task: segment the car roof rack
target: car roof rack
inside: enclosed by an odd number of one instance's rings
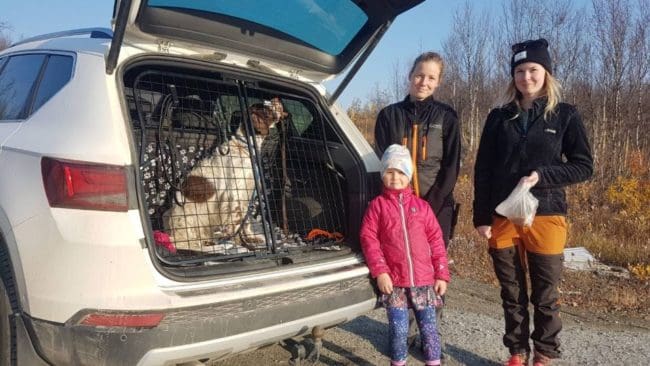
[[[18,45],[36,41],[80,35],[89,34],[90,38],[95,38],[112,39],[113,35],[113,31],[108,28],[102,28],[99,27],[95,28],[87,28],[71,30],[64,31],[45,34],[32,37],[22,40],[12,44],[12,47]]]

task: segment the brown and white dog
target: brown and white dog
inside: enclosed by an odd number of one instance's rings
[[[251,215],[248,211],[255,191],[255,179],[244,126],[240,125],[234,135],[208,157],[199,161],[189,173],[180,190],[176,192],[176,201],[164,215],[165,228],[177,248],[198,251],[209,250],[209,246],[214,245],[220,238],[231,238],[246,246],[263,243],[265,239],[263,233],[254,233],[251,226]],[[274,124],[286,115],[279,99],[275,98],[269,103],[252,105],[249,109],[252,125],[255,130],[255,145],[259,148]]]

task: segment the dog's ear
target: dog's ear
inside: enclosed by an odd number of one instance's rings
[[[264,136],[268,135],[270,127],[272,126],[274,122],[272,110],[270,108],[258,103],[251,106],[249,110],[252,124],[257,133]]]
[[[188,176],[181,188],[182,194],[188,199],[195,202],[205,202],[216,193],[216,190],[214,184],[204,177],[200,176]]]
[[[260,135],[264,135],[268,134],[268,127],[266,123],[265,124],[265,119],[257,113],[253,112],[250,115],[253,128],[255,129],[256,133]]]

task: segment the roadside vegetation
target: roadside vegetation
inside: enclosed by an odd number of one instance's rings
[[[568,247],[586,247],[601,263],[629,270],[630,278],[611,276],[599,273],[567,271],[563,284],[563,299],[569,306],[588,305],[597,309],[622,311],[632,314],[650,314],[650,134],[646,133],[650,125],[650,14],[650,5],[647,1],[625,0],[618,1],[592,0],[584,9],[567,0],[503,0],[500,14],[478,14],[468,5],[458,7],[450,34],[441,51],[446,63],[443,84],[436,94],[437,98],[453,106],[458,112],[462,126],[463,164],[455,194],[461,205],[461,214],[450,252],[456,274],[496,284],[485,243],[475,233],[471,221],[473,166],[483,123],[490,109],[499,104],[499,97],[509,79],[509,45],[525,39],[548,38],[556,65],[554,73],[563,84],[563,100],[578,107],[590,136],[596,169],[591,181],[568,188],[570,234]],[[364,100],[356,98],[348,109],[348,114],[372,144],[375,118],[381,108],[404,97],[409,66],[396,59],[388,87],[378,87]],[[404,60],[413,59],[421,50],[414,50],[412,55],[402,55]]]
[[[10,38],[8,33],[11,29],[10,25],[4,21],[0,20],[0,51],[4,49],[9,47],[11,44],[11,38]]]

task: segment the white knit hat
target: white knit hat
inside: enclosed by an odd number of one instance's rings
[[[390,168],[398,169],[408,177],[409,181],[411,180],[413,173],[412,161],[408,148],[398,144],[393,144],[388,147],[382,155],[381,164],[381,176],[383,177],[386,170]]]

